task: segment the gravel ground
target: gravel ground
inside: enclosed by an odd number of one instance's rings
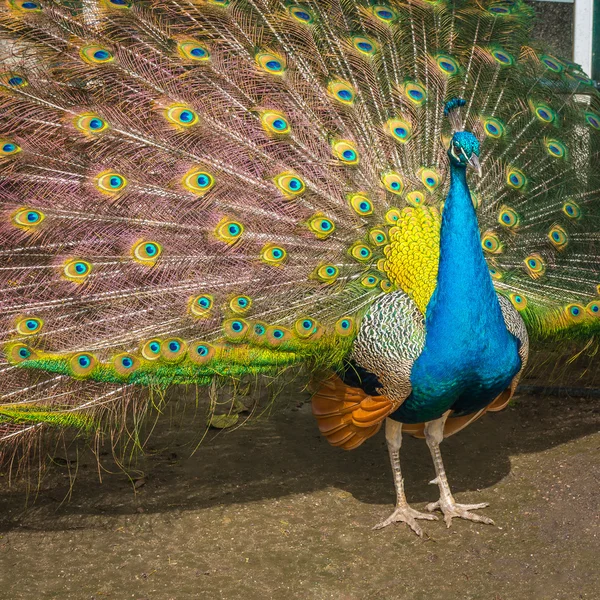
[[[0,487],[0,599],[161,599],[360,600],[414,599],[551,600],[596,599],[600,597],[598,482],[600,478],[598,399],[522,396],[504,412],[490,415],[443,443],[447,471],[459,502],[491,502],[485,513],[495,519],[496,527],[455,520],[450,530],[441,522],[421,522],[427,535],[421,540],[402,525],[372,532],[371,526],[389,514],[395,497],[382,433],[352,453],[331,448],[318,434],[305,393],[282,397],[277,412],[238,429],[211,434],[195,452],[201,420],[178,408],[179,419],[162,418],[131,480],[104,456],[101,483],[95,458],[81,449],[73,487],[69,473],[76,465],[60,459],[33,492],[22,485]],[[437,498],[437,488],[427,485],[434,471],[424,442],[408,437],[401,452],[409,501],[418,507]],[[77,446],[68,449],[73,458]]]

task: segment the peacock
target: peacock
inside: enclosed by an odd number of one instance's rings
[[[401,521],[422,536],[418,519],[459,518],[491,524],[493,520],[474,511],[488,504],[459,505],[452,495],[439,450],[442,440],[508,403],[526,366],[530,342],[596,344],[600,329],[600,95],[581,68],[530,42],[532,11],[522,0],[89,0],[4,0],[0,13],[2,66],[0,70],[0,443],[5,460],[47,435],[71,429],[117,435],[175,385],[205,386],[266,376],[281,379],[299,365],[311,377],[312,409],[320,431],[333,446],[351,451],[385,427],[397,499],[395,510],[376,529]],[[419,513],[406,502],[399,454],[403,432],[426,440],[432,456],[441,498]]]

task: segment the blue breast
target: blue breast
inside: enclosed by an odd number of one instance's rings
[[[502,313],[483,253],[476,215],[467,186],[465,168],[451,170],[451,185],[443,214],[440,241],[440,259],[436,288],[428,305],[425,316],[426,336],[424,350],[414,364],[411,373],[412,393],[391,417],[396,420],[407,423],[418,423],[439,418],[449,409],[455,410],[457,415],[473,413],[485,407],[507,388],[520,369],[519,342],[506,328]]]
[[[448,410],[455,410],[455,416],[474,413],[488,405],[509,386],[521,367],[521,362],[518,354],[519,342],[512,334],[482,329],[477,330],[470,328],[465,336],[450,336],[445,340],[438,340],[428,336],[424,350],[415,363],[411,372],[412,393],[391,417],[403,423],[419,423],[439,418]]]

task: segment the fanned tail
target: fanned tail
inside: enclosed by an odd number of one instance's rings
[[[313,370],[338,367],[350,349],[362,315],[379,295],[403,288],[423,311],[435,283],[439,213],[448,187],[446,147],[449,134],[442,107],[451,97],[464,97],[463,124],[482,140],[483,179],[473,184],[486,255],[498,290],[520,311],[534,337],[594,339],[599,333],[600,99],[591,82],[577,67],[529,44],[531,10],[519,1],[393,1],[379,4],[345,0],[292,3],[269,0],[144,1],[114,0],[42,3],[11,0],[0,9],[0,31],[8,49],[0,73],[0,295],[2,343],[0,437],[14,443],[23,433],[49,426],[91,428],[108,415],[116,424],[129,409],[142,410],[147,398],[139,389],[162,393],[173,383],[204,385],[215,379],[279,373],[303,363]]]

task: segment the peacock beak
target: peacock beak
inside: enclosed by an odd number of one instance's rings
[[[468,160],[468,165],[476,171],[479,177],[480,175],[481,178],[482,172],[481,165],[480,165],[478,156],[477,155],[473,153],[469,159]]]

